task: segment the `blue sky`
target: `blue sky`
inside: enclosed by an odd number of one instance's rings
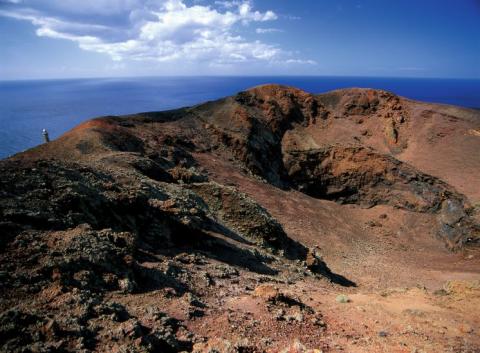
[[[480,78],[480,0],[408,0],[396,1],[374,0],[233,0],[227,1],[181,0],[0,0],[0,79],[50,78],[163,75],[326,75],[361,76]]]

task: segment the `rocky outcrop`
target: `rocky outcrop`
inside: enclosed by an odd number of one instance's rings
[[[315,142],[308,132],[317,129],[327,129],[331,119],[376,119],[383,127],[386,148],[397,154],[407,143],[407,138],[402,132],[409,124],[409,113],[399,97],[384,91],[354,89],[346,92],[338,91],[323,95],[316,96],[288,87],[265,85],[243,92],[234,97],[220,102],[220,106],[210,104],[196,109],[195,114],[209,122],[207,126],[212,135],[217,138],[215,148],[227,149],[250,173],[260,176],[269,182],[282,188],[294,188],[313,197],[369,207],[384,204],[413,211],[438,214],[439,225],[438,234],[450,248],[455,249],[477,237],[476,227],[467,212],[469,205],[465,197],[441,180],[422,172],[390,155],[361,145],[344,145],[340,142],[334,145],[321,145],[321,141]],[[443,202],[456,205],[455,209],[462,209],[462,222],[448,225],[443,220],[451,212],[442,207]]]
[[[326,108],[329,112],[329,116],[332,116],[338,119],[351,119],[360,118],[359,123],[364,119],[378,119],[383,128],[384,138],[391,152],[398,153],[406,146],[408,139],[403,133],[409,123],[410,118],[410,114],[399,97],[389,92],[381,90],[365,89],[352,89],[348,90],[339,90],[320,95],[316,97]]]
[[[390,156],[382,155],[361,147],[331,146],[323,149],[303,151],[289,151],[285,153],[284,158],[285,167],[293,185],[301,191],[317,198],[333,200],[343,203],[351,203],[369,207],[381,204],[387,204],[397,208],[401,208],[416,212],[425,212],[437,214],[439,224],[438,235],[450,249],[457,249],[473,238],[472,234],[478,234],[478,226],[468,213],[468,203],[465,198],[445,183],[433,177],[424,174]]]
[[[270,249],[275,252],[280,252],[289,259],[303,259],[306,255],[306,248],[288,237],[279,223],[262,207],[248,196],[232,187],[223,186],[217,183],[197,183],[187,186],[197,194],[201,196],[208,206],[207,212],[211,213],[216,220],[224,226],[235,231],[246,240],[250,241],[262,247]]]
[[[315,197],[334,200],[344,203],[355,203],[370,207],[379,204],[386,204],[419,212],[435,212],[440,210],[442,202],[448,198],[453,203],[460,204],[464,203],[464,198],[447,185],[436,178],[424,174],[392,157],[380,154],[362,147],[330,146],[322,149],[302,151],[286,151],[284,158],[285,167],[291,181],[299,190]]]
[[[480,236],[478,209],[470,206],[469,199],[446,182],[402,161],[399,155],[409,143],[407,131],[412,121],[411,112],[403,99],[383,91],[353,89],[316,96],[297,89],[274,85],[257,87],[228,98],[174,111],[95,119],[80,125],[59,139],[0,162],[0,291],[0,351],[70,351],[177,352],[201,347],[207,340],[192,333],[182,321],[193,321],[217,310],[202,301],[202,296],[211,298],[217,307],[223,305],[225,289],[237,294],[250,290],[251,285],[268,281],[288,284],[309,277],[352,288],[356,283],[331,271],[320,250],[301,244],[305,239],[310,243],[322,241],[319,230],[314,234],[301,221],[292,225],[281,221],[283,203],[291,209],[291,204],[277,195],[303,196],[304,205],[294,205],[294,217],[301,212],[308,212],[314,198],[359,208],[383,206],[436,218],[435,231],[449,248],[457,249],[477,243]],[[348,127],[369,124],[371,131],[362,135],[375,140],[369,145],[359,138],[327,143],[323,139],[338,120]],[[306,307],[289,297],[276,295],[270,304],[296,308],[294,313],[277,315],[277,321],[303,326]],[[275,195],[277,215],[257,199],[258,194]],[[294,239],[289,229],[302,236]],[[141,304],[130,306],[132,298]]]
[[[0,340],[3,350],[19,351],[24,347],[43,350],[52,349],[76,350],[98,348],[98,341],[119,342],[124,346],[132,345],[134,351],[180,351],[192,346],[191,339],[183,342],[174,335],[178,324],[168,331],[147,317],[138,317],[125,311],[122,306],[105,300],[108,292],[139,293],[153,287],[172,286],[181,293],[187,284],[177,283],[176,271],[167,268],[164,273],[142,265],[148,256],[162,256],[162,260],[154,260],[159,266],[181,249],[194,253],[199,251],[249,270],[264,273],[273,273],[259,253],[253,254],[221,239],[229,239],[240,245],[247,241],[268,251],[287,255],[293,259],[301,259],[303,247],[289,239],[281,226],[266,210],[244,195],[238,194],[234,189],[210,183],[202,183],[184,187],[185,178],[177,178],[173,172],[169,184],[161,180],[172,171],[151,174],[151,162],[146,163],[144,158],[125,155],[124,164],[118,164],[120,157],[116,155],[109,163],[119,169],[109,173],[73,163],[69,164],[51,161],[39,161],[26,165],[13,161],[2,161],[4,169],[0,176],[0,226],[2,230],[2,249],[0,261],[8,271],[1,276],[2,295],[27,301],[21,310],[3,312],[0,318]],[[32,295],[47,301],[58,296],[65,299],[55,299],[55,312],[27,300]],[[8,309],[8,301],[4,301],[0,310]],[[62,317],[63,312],[73,313],[70,317]],[[45,327],[45,333],[38,334],[40,327]]]
[[[209,104],[196,108],[195,113],[202,119],[208,122],[207,127],[211,135],[215,137],[217,144],[224,146],[254,174],[261,176],[276,186],[285,187],[285,173],[281,156],[281,141],[285,132],[296,124],[304,125],[315,124],[316,120],[325,117],[326,112],[318,103],[314,96],[297,89],[273,85],[266,85],[243,92],[221,102],[222,108]]]

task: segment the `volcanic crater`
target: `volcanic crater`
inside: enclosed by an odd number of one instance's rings
[[[0,291],[0,350],[7,352],[395,352],[480,352],[480,111],[471,109],[413,101],[382,90],[351,88],[316,95],[295,88],[271,84],[259,86],[219,100],[177,110],[102,117],[85,122],[55,140],[0,161]]]

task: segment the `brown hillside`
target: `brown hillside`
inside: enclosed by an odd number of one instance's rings
[[[355,88],[315,95],[290,87],[266,84],[217,101],[171,111],[104,117],[87,121],[53,141],[0,162],[0,230],[3,238],[0,255],[0,346],[2,351],[229,352],[264,352],[320,350],[326,352],[480,352],[480,250],[480,113],[474,110],[412,101],[385,91]]]

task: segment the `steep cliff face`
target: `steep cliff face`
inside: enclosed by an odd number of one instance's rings
[[[202,344],[211,337],[203,327],[220,318],[217,307],[227,296],[243,295],[263,280],[287,284],[310,282],[354,287],[356,282],[374,286],[386,281],[384,276],[410,284],[415,280],[408,276],[421,260],[432,266],[442,266],[445,259],[456,255],[443,250],[475,251],[480,235],[478,198],[480,155],[469,152],[480,149],[480,139],[473,132],[480,131],[480,116],[472,111],[412,102],[384,91],[353,89],[315,95],[293,88],[268,84],[220,100],[178,110],[89,120],[56,140],[0,162],[0,251],[2,300],[0,304],[0,346],[7,351],[37,350],[162,351],[202,350]],[[273,294],[268,311],[278,304],[286,311],[295,309],[312,321],[293,320],[284,340],[318,330],[319,313],[291,297],[267,288]],[[356,269],[371,263],[372,250],[383,267],[371,266],[378,279],[369,283]],[[439,139],[456,140],[465,137],[446,154],[432,154],[430,164],[426,150],[438,151]],[[259,339],[267,330],[284,330],[281,326],[261,329],[246,350],[268,346]],[[456,176],[450,178],[452,168],[445,159],[464,164],[464,183]],[[357,266],[344,267],[341,258],[350,258]],[[206,320],[204,326],[195,326],[195,320]],[[457,272],[464,262],[455,260]],[[452,124],[446,131],[445,118]],[[330,261],[340,271],[329,268]],[[404,250],[411,249],[406,261]],[[155,304],[150,311],[141,308]]]
[[[368,207],[384,204],[417,212],[427,212],[439,215],[438,234],[450,248],[454,249],[474,240],[478,235],[478,227],[470,216],[471,206],[466,197],[438,178],[431,176],[396,158],[402,150],[406,149],[410,140],[409,121],[413,119],[408,110],[408,103],[395,95],[382,91],[354,89],[346,92],[335,92],[319,96],[315,96],[293,88],[271,85],[252,89],[220,102],[194,108],[191,113],[204,123],[209,133],[206,138],[214,149],[225,149],[250,172],[281,188],[294,188],[311,196],[346,203],[353,203]],[[353,122],[358,126],[367,125],[364,120],[371,120],[379,129],[376,136],[357,127],[351,134],[369,135],[376,142],[364,143],[358,138],[350,140],[346,137],[333,141],[320,139],[322,134],[334,129],[335,119]],[[456,218],[457,222],[442,223],[442,220]],[[456,205],[452,208],[441,206],[446,204]],[[374,146],[380,144],[384,145],[376,150]],[[453,208],[455,216],[449,214]]]

